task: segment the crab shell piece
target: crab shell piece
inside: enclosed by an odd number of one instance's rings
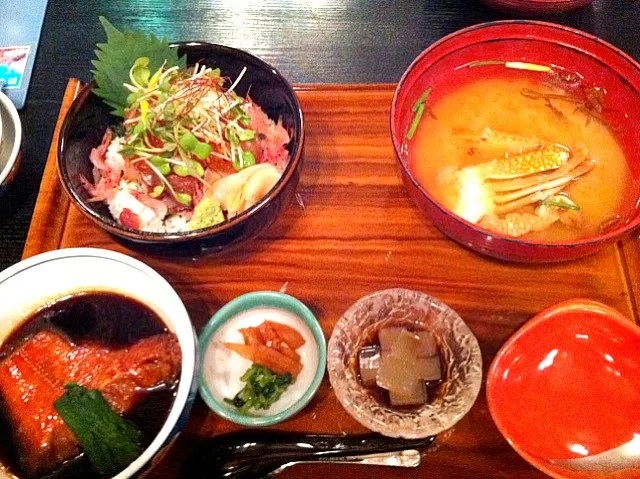
[[[533,151],[494,160],[471,167],[483,180],[502,180],[511,179],[556,169],[566,164],[571,155],[570,150],[565,147],[558,145],[547,145]]]

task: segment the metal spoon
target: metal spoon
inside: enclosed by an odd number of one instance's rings
[[[640,468],[640,434],[635,434],[633,439],[615,448],[591,456],[562,460],[549,460],[550,463],[556,466],[577,471],[584,471],[606,473],[617,471],[630,468]]]
[[[328,462],[335,463],[369,465],[395,467],[416,467],[420,465],[421,456],[419,450],[404,450],[404,451],[356,456],[352,456],[331,458],[318,458],[314,460],[293,461],[282,465],[267,475],[268,478],[274,477],[282,472],[289,467],[299,464],[308,464],[322,462]]]
[[[224,478],[229,479],[252,479],[270,477],[295,464],[318,462],[328,462],[405,467],[414,467],[419,464],[420,455],[416,449],[429,447],[435,438],[434,436],[418,439],[391,438],[373,434],[361,436],[339,435],[323,435],[269,431],[246,430],[239,432],[221,435],[204,442],[192,452],[181,472],[181,477],[192,479]]]

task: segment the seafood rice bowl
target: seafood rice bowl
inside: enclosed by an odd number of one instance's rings
[[[225,89],[220,70],[198,65],[188,69],[162,67],[151,76],[144,58],[130,70],[130,84],[125,85],[129,93],[122,126],[105,132],[101,144],[90,152],[90,160],[93,166],[93,179],[81,178],[91,201],[106,203],[113,218],[122,226],[147,232],[172,233],[208,228],[232,218],[257,203],[278,182],[290,159],[286,147],[291,137],[279,121],[274,123],[250,97],[243,98],[233,91],[242,79],[244,69],[229,89]]]

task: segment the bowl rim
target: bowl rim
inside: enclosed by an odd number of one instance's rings
[[[182,319],[186,319],[189,323],[193,334],[193,341],[188,341],[183,344],[180,340],[180,347],[182,354],[181,374],[180,381],[175,397],[166,418],[157,434],[140,455],[124,469],[115,475],[112,479],[127,479],[144,470],[153,466],[156,455],[160,453],[176,435],[190,411],[193,402],[198,368],[198,348],[195,333],[188,313],[181,299],[173,287],[165,278],[152,268],[139,260],[119,252],[97,248],[80,247],[54,250],[38,254],[25,259],[0,272],[0,285],[15,276],[29,269],[35,268],[44,263],[87,257],[99,260],[110,260],[139,271],[163,287],[174,296],[171,300],[181,312]],[[184,363],[185,356],[184,352],[187,348],[192,352],[192,363]]]
[[[305,136],[303,113],[297,96],[291,84],[279,71],[260,58],[243,50],[215,43],[196,41],[185,41],[170,43],[170,46],[183,51],[193,48],[206,48],[221,55],[238,56],[270,73],[281,81],[294,108],[293,113],[300,126],[299,135],[291,138],[295,148],[290,157],[289,162],[278,181],[260,201],[231,219],[212,227],[182,232],[168,233],[148,232],[123,226],[87,207],[71,183],[67,169],[63,165],[63,154],[66,149],[65,142],[72,118],[78,114],[88,97],[93,94],[94,82],[90,82],[81,88],[65,116],[57,145],[57,170],[63,189],[82,214],[100,227],[113,234],[134,241],[143,241],[151,244],[180,243],[226,233],[239,225],[246,219],[253,216],[263,209],[284,190],[289,181],[297,175],[302,158]]]
[[[9,157],[5,166],[0,172],[0,185],[2,185],[5,180],[10,174],[13,169],[14,165],[18,160],[23,134],[21,121],[17,109],[11,100],[0,90],[0,109],[4,108],[13,124],[15,132],[14,143],[13,143]],[[5,127],[0,129],[0,134]]]
[[[220,403],[215,399],[203,377],[204,367],[201,368],[198,377],[200,395],[209,408],[215,413],[223,418],[240,425],[257,427],[277,424],[291,418],[303,409],[315,395],[324,377],[326,369],[327,346],[325,337],[320,324],[314,314],[306,305],[296,298],[284,293],[272,291],[255,291],[238,296],[226,304],[215,313],[207,323],[201,333],[198,340],[199,346],[200,363],[204,365],[208,346],[212,338],[221,326],[242,312],[259,307],[272,307],[286,310],[295,314],[309,327],[315,340],[318,351],[318,363],[316,372],[310,385],[301,397],[293,404],[287,408],[275,414],[264,416],[252,416],[239,414]]]
[[[602,314],[605,321],[613,321],[630,330],[637,331],[640,327],[618,310],[601,302],[585,298],[574,298],[553,305],[546,308],[532,317],[512,335],[506,341],[497,352],[492,361],[486,376],[486,394],[487,404],[491,418],[502,436],[519,455],[532,465],[551,477],[560,478],[568,477],[550,468],[541,460],[519,447],[508,432],[497,410],[494,397],[499,368],[506,355],[523,336],[530,334],[531,330],[542,324],[558,320],[558,315],[566,313],[590,311]]]
[[[443,214],[454,219],[468,228],[478,233],[485,234],[511,245],[523,247],[535,246],[536,248],[553,249],[561,247],[584,247],[613,241],[630,232],[640,225],[640,214],[634,219],[622,227],[603,234],[572,241],[543,242],[543,241],[524,240],[507,236],[487,230],[464,219],[451,211],[439,202],[418,182],[401,156],[402,144],[397,144],[396,140],[403,137],[395,128],[394,119],[398,114],[398,99],[409,77],[427,55],[447,42],[459,36],[468,34],[474,31],[482,29],[497,28],[501,29],[513,25],[527,25],[531,27],[557,30],[589,40],[611,51],[621,59],[627,61],[638,73],[640,79],[640,64],[632,57],[613,45],[596,36],[577,29],[554,23],[535,20],[503,20],[486,22],[470,26],[456,31],[442,38],[429,46],[418,55],[404,72],[395,89],[391,105],[390,122],[391,138],[397,162],[400,166],[404,177],[409,179],[413,185],[429,203]],[[584,55],[589,55],[590,51],[573,46],[574,50]],[[487,40],[469,42],[463,48],[475,44],[483,43]],[[608,64],[602,63],[607,69],[612,69]],[[506,42],[515,38],[506,38]]]

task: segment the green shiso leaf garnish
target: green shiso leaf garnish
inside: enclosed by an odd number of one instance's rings
[[[186,67],[186,56],[178,57],[177,49],[170,47],[166,39],[161,40],[152,34],[148,35],[141,33],[125,30],[121,32],[104,17],[98,17],[107,35],[107,42],[98,44],[95,53],[97,58],[91,62],[95,68],[92,72],[97,86],[93,90],[95,94],[103,99],[104,103],[113,108],[112,113],[119,116],[124,116],[124,108],[128,105],[127,100],[130,93],[123,85],[129,81],[129,74],[132,67],[137,60],[143,57],[148,59],[148,70],[154,72],[161,68],[163,64],[168,68],[175,66],[182,68]]]

